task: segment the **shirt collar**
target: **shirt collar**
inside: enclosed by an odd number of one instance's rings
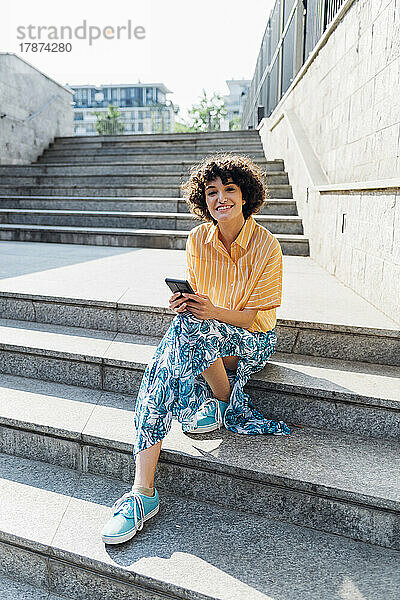
[[[250,215],[246,221],[239,234],[233,243],[240,245],[242,248],[246,249],[249,243],[252,234],[256,225],[254,218]],[[213,223],[210,227],[209,231],[204,243],[206,244],[212,241],[218,241],[218,225]]]
[[[248,245],[256,225],[254,218],[250,215],[246,221],[244,225],[239,234],[234,242],[239,245],[244,249],[246,249]]]

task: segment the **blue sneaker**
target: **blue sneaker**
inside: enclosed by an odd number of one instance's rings
[[[195,414],[194,418],[192,422],[183,424],[182,428],[185,433],[199,433],[208,432],[219,429],[223,426],[223,420],[225,412],[229,404],[213,398],[203,403]]]
[[[108,544],[116,544],[124,542],[132,538],[138,531],[142,529],[144,522],[159,512],[159,495],[155,488],[154,496],[150,497],[132,490],[128,492],[115,502],[112,508],[113,514],[102,530],[102,541]]]

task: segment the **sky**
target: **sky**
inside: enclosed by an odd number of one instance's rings
[[[197,102],[204,88],[209,95],[214,91],[223,95],[228,93],[226,79],[251,79],[267,21],[275,0],[202,0],[198,2],[179,0],[143,0],[139,2],[91,0],[70,0],[62,3],[46,0],[18,0],[3,7],[3,17],[0,26],[0,51],[15,53],[61,84],[88,84],[151,83],[164,83],[173,94],[166,96],[181,108],[183,118],[188,107]],[[79,35],[84,33],[84,19],[88,38],[89,27],[112,28],[107,31],[108,39],[102,36],[90,44],[88,39],[63,40],[72,44],[72,52],[22,52],[20,45],[29,42],[55,42],[48,35],[59,35],[61,26],[75,28],[80,26]],[[116,39],[117,26],[128,27],[128,19],[131,23],[132,39],[127,39],[127,29],[120,29],[120,39]],[[58,30],[42,29],[41,39],[37,39],[39,26]],[[32,38],[28,37],[28,25],[34,26]],[[93,29],[93,38],[98,32]]]

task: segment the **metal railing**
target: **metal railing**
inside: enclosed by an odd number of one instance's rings
[[[156,107],[152,110],[140,111],[136,114],[132,114],[132,111],[127,111],[125,107],[112,106],[108,111],[82,111],[78,109],[74,109],[74,136],[102,135],[128,135],[144,133],[170,133],[174,123],[173,115],[168,105],[162,105],[162,107]]]
[[[346,0],[277,0],[270,14],[264,34],[253,78],[248,90],[242,116],[242,129],[255,128],[264,116],[270,116],[273,111],[316,45],[329,24]]]

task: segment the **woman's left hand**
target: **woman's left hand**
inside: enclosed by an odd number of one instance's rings
[[[195,294],[183,293],[183,297],[187,298],[186,306],[189,311],[196,317],[200,319],[209,319],[216,318],[216,307],[212,303],[208,296],[201,294]]]

